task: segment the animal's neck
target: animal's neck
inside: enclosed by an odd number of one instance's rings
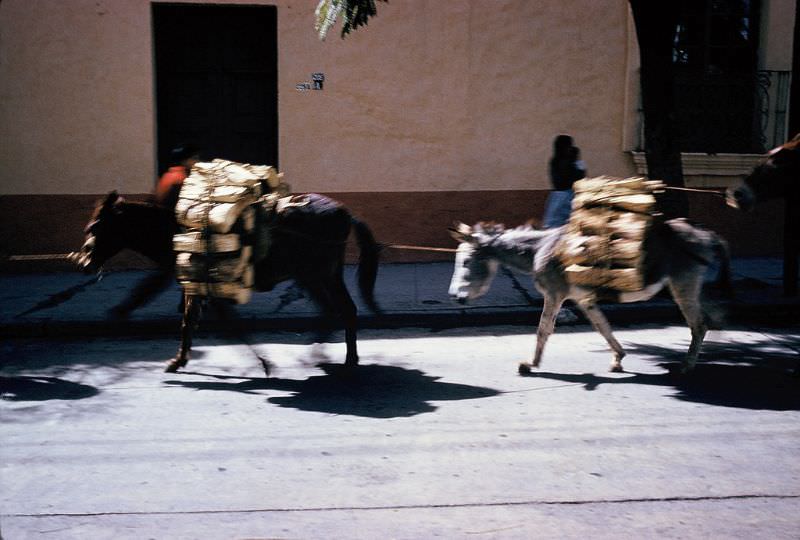
[[[498,262],[514,270],[530,274],[533,270],[533,261],[545,232],[526,227],[507,231],[499,235],[492,241],[491,246]]]
[[[124,222],[122,227],[124,247],[137,252],[157,262],[161,262],[172,253],[172,237],[175,231],[175,224],[174,219],[168,210],[152,205],[140,203],[127,203],[120,214]]]

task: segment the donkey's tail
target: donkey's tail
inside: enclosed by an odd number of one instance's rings
[[[727,241],[715,234],[714,239],[713,249],[719,264],[719,269],[717,279],[714,285],[721,293],[728,297],[733,296],[733,290],[731,278],[731,272],[730,251]]]
[[[377,277],[379,258],[381,247],[376,241],[369,227],[364,223],[353,217],[351,218],[360,252],[357,274],[358,284],[362,298],[373,313],[380,313],[381,311],[374,297],[374,289]]]
[[[733,296],[733,288],[731,282],[731,275],[730,256],[728,244],[725,240],[713,233],[712,245],[712,249],[719,265],[718,273],[716,281],[710,287],[716,291],[716,295],[720,300],[725,299],[731,299]],[[721,330],[727,326],[728,310],[726,306],[717,302],[705,302],[702,307],[705,323],[709,329]]]

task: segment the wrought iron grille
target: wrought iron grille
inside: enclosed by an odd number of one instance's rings
[[[783,144],[788,138],[788,108],[792,71],[763,70],[756,73],[758,77],[757,90],[758,94],[757,127],[758,143],[762,152]]]
[[[786,141],[787,135],[788,107],[791,71],[761,70],[751,74],[703,75],[677,74],[675,84],[675,126],[681,152],[711,153],[762,153]],[[639,134],[637,147],[644,150],[644,117],[640,106],[639,111]]]

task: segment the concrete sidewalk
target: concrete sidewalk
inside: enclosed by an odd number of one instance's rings
[[[175,284],[124,322],[108,318],[107,310],[122,300],[147,271],[141,270],[107,272],[99,282],[92,284],[90,276],[71,272],[39,274],[0,274],[0,336],[11,337],[103,335],[178,332],[181,318],[177,310],[181,289]],[[372,314],[363,306],[355,285],[355,267],[348,266],[346,272],[347,283],[359,308],[360,327],[375,328],[413,326],[449,327],[494,324],[535,324],[541,311],[541,295],[535,290],[529,277],[500,271],[487,296],[467,306],[456,305],[448,298],[448,288],[453,268],[452,262],[381,264],[376,285],[376,297],[384,312],[380,315]],[[779,258],[739,258],[732,261],[735,298],[725,302],[730,320],[787,323],[800,321],[800,299],[783,297],[781,284],[782,262]],[[279,285],[273,292],[254,294],[250,302],[236,308],[246,329],[289,329],[306,330],[318,311],[299,289],[290,282]],[[602,309],[613,323],[678,320],[681,314],[668,296],[660,295],[650,301],[631,304],[605,304]],[[225,323],[207,315],[200,328],[212,329]],[[586,322],[567,313],[558,323]],[[712,280],[715,274],[711,271],[707,279]]]

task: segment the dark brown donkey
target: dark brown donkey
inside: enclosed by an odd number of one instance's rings
[[[360,251],[358,270],[358,284],[363,300],[372,311],[379,312],[374,296],[374,287],[377,275],[379,247],[367,225],[353,217],[344,206],[322,195],[309,194],[305,205],[288,208],[282,212],[269,216],[271,240],[268,253],[255,267],[255,290],[268,291],[281,282],[292,279],[307,292],[326,316],[340,318],[345,329],[346,365],[356,365],[358,361],[356,342],[357,310],[343,280],[344,255],[348,237],[353,229]],[[99,271],[106,261],[124,248],[133,250],[153,260],[163,269],[171,269],[174,265],[172,238],[177,228],[171,211],[151,204],[126,201],[112,191],[105,199],[99,202],[86,229],[86,238],[80,253],[75,257],[77,264],[87,272]],[[202,297],[185,295],[180,347],[176,358],[169,362],[165,371],[174,372],[188,363],[192,340],[192,332],[200,317]]]
[[[800,214],[798,210],[800,203],[800,133],[793,139],[769,152],[765,160],[739,185],[728,189],[727,194],[728,205],[750,212],[757,203],[773,199],[785,198],[784,243],[784,293],[788,296],[796,296],[798,292],[798,258],[800,258]]]

